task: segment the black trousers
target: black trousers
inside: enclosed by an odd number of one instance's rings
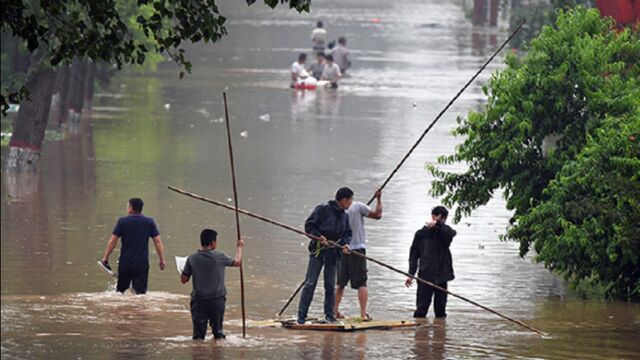
[[[220,339],[225,338],[223,331],[223,321],[226,301],[226,297],[219,297],[219,298],[204,300],[191,300],[191,311],[193,327],[193,340],[199,339],[203,340],[205,338],[207,330],[207,326],[210,325],[215,339]]]
[[[136,294],[144,294],[147,292],[148,282],[148,275],[149,267],[148,265],[145,267],[134,267],[118,266],[118,274],[117,291],[123,293],[132,285],[134,290]]]
[[[414,318],[421,318],[426,317],[429,308],[431,304],[432,298],[434,298],[434,308],[436,317],[446,317],[446,313],[447,293],[436,289],[428,285],[418,282],[416,305],[417,309],[414,313]],[[441,287],[447,289],[447,282],[435,284]]]

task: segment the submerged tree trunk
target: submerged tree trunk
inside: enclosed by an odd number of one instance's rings
[[[22,170],[35,169],[39,158],[47,124],[56,74],[54,70],[48,67],[42,65],[37,61],[33,61],[37,64],[33,65],[26,85],[29,91],[29,99],[23,101],[20,105],[19,111],[14,122],[14,129],[9,146],[10,150],[7,162],[7,169],[16,170]]]
[[[94,85],[96,69],[96,65],[93,61],[88,61],[86,65],[86,72],[84,86],[84,109],[90,112],[92,111],[92,106],[94,91]]]
[[[57,71],[57,72],[52,99],[50,116],[49,121],[56,123],[59,125],[65,122],[66,120],[68,110],[66,108],[70,71],[68,65],[62,65]]]
[[[77,58],[72,61],[71,74],[69,102],[69,109],[72,121],[78,121],[83,107],[86,66],[85,62]]]

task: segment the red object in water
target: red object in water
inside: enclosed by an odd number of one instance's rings
[[[618,24],[625,26],[633,25],[640,21],[640,0],[596,0],[596,6],[600,11],[602,16],[609,16],[615,19]]]
[[[315,84],[295,83],[297,84],[294,84],[294,89],[315,90],[317,87],[317,85]]]
[[[371,22],[374,23],[380,23],[381,20],[379,19],[381,18],[375,17],[371,19]]]

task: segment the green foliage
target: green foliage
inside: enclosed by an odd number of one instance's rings
[[[510,228],[504,238],[520,241],[523,257],[534,243],[540,261],[569,278],[579,280],[596,274],[602,283],[612,282],[608,294],[618,295],[638,280],[638,273],[625,270],[633,263],[638,269],[639,248],[635,246],[622,246],[621,255],[615,257],[616,243],[633,242],[633,223],[620,213],[612,218],[598,219],[594,208],[605,207],[597,211],[614,214],[618,206],[626,209],[635,206],[636,215],[640,194],[632,189],[634,184],[621,182],[618,178],[635,168],[639,149],[625,148],[614,154],[611,148],[597,148],[599,141],[623,145],[619,137],[623,132],[628,146],[638,145],[626,139],[635,132],[637,138],[640,101],[640,47],[639,34],[628,29],[620,34],[612,30],[612,20],[601,18],[597,11],[580,7],[567,12],[560,11],[554,27],[546,26],[538,37],[531,42],[529,52],[519,59],[509,54],[506,59],[507,68],[494,74],[484,91],[489,101],[483,111],[470,113],[467,119],[459,118],[455,134],[467,137],[453,155],[439,158],[439,163],[465,162],[470,166],[464,173],[448,173],[430,165],[429,170],[436,177],[431,191],[434,196],[445,195],[444,202],[449,205],[457,204],[455,221],[490,200],[495,190],[503,188],[508,209],[515,211]],[[567,207],[567,200],[555,193],[577,181],[586,187],[583,196],[592,197],[577,205]],[[600,252],[591,247],[597,239],[613,247],[607,249],[610,261],[604,263]],[[548,220],[561,222],[550,232],[541,228],[539,213],[544,210]],[[591,249],[587,256],[590,260],[578,259],[578,245]],[[607,184],[590,184],[589,181],[604,181],[595,171],[610,177]],[[597,154],[611,154],[610,162],[600,162]],[[582,179],[570,174],[593,171]],[[623,189],[628,193],[624,198],[615,194]],[[551,234],[565,240],[553,242]]]
[[[3,1],[0,16],[2,23],[0,30],[25,41],[30,52],[39,50],[47,54],[45,61],[53,66],[63,63],[70,63],[74,57],[88,58],[96,62],[104,62],[121,67],[125,64],[143,65],[150,53],[167,54],[188,72],[191,70],[191,64],[185,55],[185,51],[181,46],[184,41],[197,42],[215,42],[228,33],[225,27],[226,18],[220,13],[215,0],[194,0],[190,1],[176,0],[116,0],[84,1],[76,0],[54,1],[9,0]],[[288,3],[289,7],[301,11],[309,11],[310,0],[263,0],[267,5],[274,7],[281,3]],[[7,97],[15,96],[17,93],[5,93],[3,89],[2,96],[3,109],[6,104]],[[130,18],[132,13],[137,15],[133,25]],[[254,4],[255,0],[247,0],[248,5]]]

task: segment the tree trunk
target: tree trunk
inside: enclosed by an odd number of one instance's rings
[[[474,10],[473,17],[472,21],[473,25],[484,25],[486,21],[487,17],[487,4],[486,4],[488,0],[474,0]]]
[[[7,162],[7,168],[18,171],[31,169],[35,169],[39,158],[47,124],[53,90],[56,77],[55,71],[50,68],[45,68],[38,64],[35,64],[26,85],[29,92],[29,99],[23,101],[20,105],[19,111],[14,122],[14,131],[9,145],[10,149]]]
[[[78,121],[83,107],[84,88],[86,69],[85,63],[81,59],[75,58],[73,62],[71,69],[70,94],[69,105],[70,114],[73,121]]]
[[[94,91],[94,85],[96,69],[96,65],[93,61],[88,61],[86,67],[87,67],[84,86],[84,107],[88,112],[92,112],[92,106]]]
[[[54,122],[60,125],[66,121],[68,109],[65,107],[67,102],[68,88],[70,74],[69,65],[62,65],[57,71],[57,73],[54,88],[54,94],[52,98],[50,118],[49,122]]]

